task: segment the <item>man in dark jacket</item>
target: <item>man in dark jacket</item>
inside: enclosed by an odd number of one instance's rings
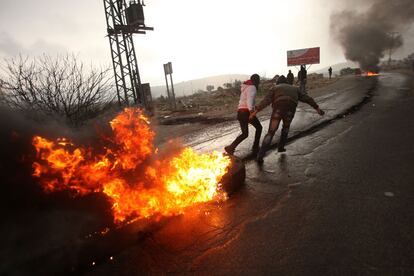
[[[283,121],[283,125],[281,133],[281,137],[278,146],[278,151],[282,152],[286,151],[284,147],[288,137],[289,128],[295,114],[298,101],[304,102],[310,105],[317,111],[320,116],[324,115],[324,111],[322,111],[316,103],[313,98],[304,93],[296,86],[287,84],[286,78],[282,74],[277,81],[277,85],[272,88],[261,102],[256,106],[255,111],[251,115],[252,117],[256,116],[256,113],[260,111],[270,104],[272,104],[273,111],[272,113],[268,132],[263,141],[257,157],[257,161],[262,164],[263,158],[271,143],[273,137],[279,126],[280,121]]]
[[[294,80],[294,76],[292,72],[291,71],[290,69],[287,75],[287,83],[291,85],[293,85]]]
[[[300,85],[299,87],[302,92],[302,93],[306,93],[307,74],[306,66],[307,65],[301,65],[300,67],[300,71],[298,73],[298,78],[297,83],[298,81]]]

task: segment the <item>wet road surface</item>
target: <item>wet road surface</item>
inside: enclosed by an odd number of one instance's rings
[[[323,95],[314,99],[318,104],[326,113],[324,117],[319,116],[313,108],[308,105],[303,103],[299,103],[293,122],[290,129],[289,137],[294,137],[320,125],[328,122],[343,114],[347,114],[349,109],[360,104],[375,86],[375,80],[370,78],[353,76],[347,77],[329,86],[320,88],[314,93]],[[213,126],[206,129],[201,132],[190,135],[183,138],[185,144],[203,152],[208,152],[214,150],[222,151],[225,146],[230,144],[238,134],[240,130],[239,122],[236,120],[230,123],[226,123]],[[254,138],[254,129],[251,125],[248,130],[253,133],[237,147],[235,155],[243,158],[249,155]],[[269,106],[259,114],[259,118],[263,126],[262,140],[268,130],[271,107]],[[279,138],[279,132],[277,132],[274,138],[275,143]]]
[[[373,96],[358,111],[291,142],[288,146],[286,154],[279,154],[274,151],[268,153],[263,166],[259,166],[253,161],[246,161],[247,174],[245,187],[225,202],[211,204],[190,210],[184,215],[171,219],[165,226],[106,262],[100,263],[88,272],[92,275],[141,275],[156,274],[239,275],[414,275],[414,269],[414,146],[414,121],[411,116],[414,109],[413,76],[394,73],[378,76]],[[200,149],[220,148],[238,134],[229,130],[222,133],[222,138],[208,139],[194,146]],[[249,142],[244,142],[244,146],[236,154],[244,155],[249,148]],[[299,113],[293,124],[300,125]]]

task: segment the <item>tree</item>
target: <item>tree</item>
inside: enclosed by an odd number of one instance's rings
[[[232,87],[232,84],[230,83],[224,83],[223,86],[228,89]]]
[[[0,106],[6,104],[5,99],[4,93],[1,87],[2,87],[2,82],[0,78]]]
[[[237,89],[240,89],[241,87],[242,82],[243,81],[239,80],[236,79],[233,84],[233,87]]]
[[[166,102],[166,98],[162,95],[161,94],[159,98],[160,102]]]
[[[21,57],[5,60],[1,67],[5,77],[0,82],[0,88],[3,92],[4,100],[11,108],[26,111],[34,111],[53,116],[62,116],[72,125],[78,125],[85,121],[98,115],[110,106],[114,98],[113,87],[111,83],[112,78],[109,75],[110,69],[99,69],[89,68],[89,70],[85,70],[84,65],[73,55],[60,56],[53,58],[47,55],[36,58]]]
[[[214,86],[212,85],[207,85],[206,88],[207,91],[210,92],[214,89]]]

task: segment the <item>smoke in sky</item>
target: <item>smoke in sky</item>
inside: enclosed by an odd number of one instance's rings
[[[413,0],[369,0],[370,5],[367,10],[361,12],[351,9],[338,12],[331,15],[331,33],[344,49],[346,58],[351,61],[358,62],[363,70],[369,70],[373,71],[377,70],[380,60],[387,52],[390,48],[395,50],[403,45],[403,39],[401,33],[414,22],[414,5]]]

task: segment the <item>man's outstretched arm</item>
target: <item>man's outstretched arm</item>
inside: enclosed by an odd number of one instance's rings
[[[299,101],[306,103],[313,107],[318,113],[321,116],[325,114],[325,112],[319,108],[318,104],[316,103],[314,99],[305,93],[300,93],[299,96]]]

